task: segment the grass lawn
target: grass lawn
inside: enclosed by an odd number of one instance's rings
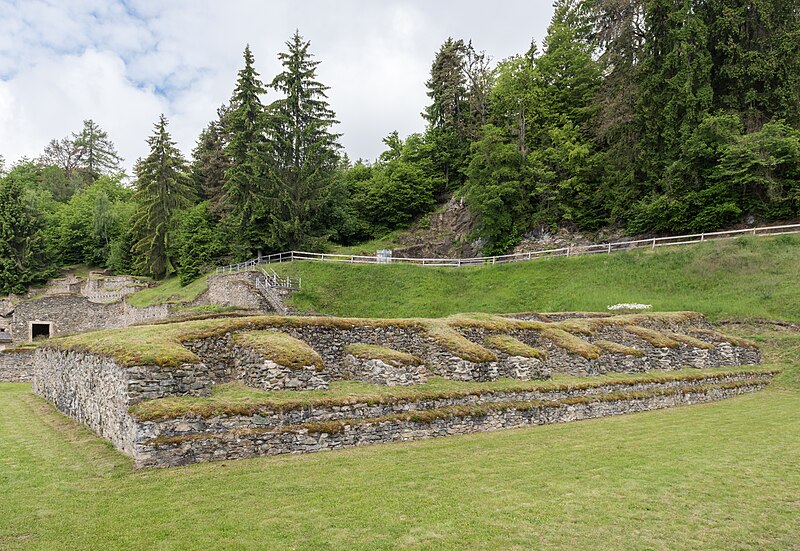
[[[302,276],[303,290],[294,294],[292,304],[299,310],[346,316],[377,317],[439,317],[461,312],[515,312],[526,311],[553,312],[569,310],[604,311],[610,304],[635,302],[652,304],[655,311],[699,310],[713,319],[751,317],[778,318],[800,321],[800,295],[796,285],[800,256],[800,236],[781,236],[770,238],[759,237],[679,247],[567,258],[554,258],[488,267],[439,268],[404,265],[346,265],[329,263],[303,262],[276,265],[275,270],[285,275]]]
[[[768,366],[785,369],[768,390],[717,403],[589,421],[307,455],[197,465],[166,470],[132,471],[130,460],[79,425],[58,414],[23,384],[0,384],[0,548],[77,549],[139,548],[417,548],[638,548],[797,549],[800,532],[800,334],[743,327],[741,333],[763,343]]]

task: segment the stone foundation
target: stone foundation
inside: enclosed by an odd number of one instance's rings
[[[387,442],[596,417],[720,399],[762,388],[772,376],[768,373],[684,376],[675,381],[646,374],[695,367],[703,369],[758,364],[761,356],[752,343],[710,333],[701,318],[686,316],[687,320],[658,328],[684,335],[680,343],[623,325],[631,318],[621,318],[618,326],[598,324],[590,334],[577,323],[555,328],[488,323],[458,317],[459,325],[438,325],[438,332],[428,331],[423,322],[347,319],[258,317],[211,321],[184,333],[173,327],[171,333],[193,339],[180,343],[197,357],[185,354],[159,365],[123,365],[122,360],[136,356],[137,349],[119,349],[119,361],[94,354],[77,352],[62,339],[39,349],[33,357],[33,388],[64,413],[90,427],[144,466],[164,466],[219,459],[324,450],[373,442]],[[636,383],[581,384],[574,387],[508,392],[449,392],[441,398],[427,391],[421,399],[396,400],[380,396],[374,403],[353,403],[332,397],[313,405],[260,406],[251,412],[249,402],[233,406],[230,414],[207,418],[189,416],[160,420],[134,419],[130,408],[146,400],[174,397],[211,395],[215,385],[237,381],[251,387],[266,390],[325,390],[330,381],[353,379],[384,385],[411,385],[423,383],[430,372],[455,381],[485,382],[504,377],[522,380],[548,379],[554,373],[587,376],[615,372],[642,373]],[[280,331],[305,342],[290,346],[309,345],[310,358],[293,354],[275,354],[268,341],[255,345],[234,337],[235,333],[265,331]],[[388,354],[378,359],[354,356],[356,344],[379,346],[414,360],[409,366]],[[508,335],[519,341],[517,348],[504,348],[509,354],[482,347],[489,335]],[[76,343],[86,350],[90,337]]]

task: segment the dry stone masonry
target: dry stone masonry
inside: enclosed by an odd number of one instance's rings
[[[325,450],[377,442],[407,440],[581,419],[722,399],[763,388],[772,377],[772,372],[718,370],[760,363],[760,354],[753,343],[716,333],[698,314],[682,313],[626,316],[578,315],[456,316],[439,320],[386,320],[252,316],[120,329],[118,343],[107,333],[99,340],[88,334],[52,340],[33,355],[33,388],[64,413],[85,424],[129,455],[141,466],[166,466],[211,460]],[[351,379],[374,384],[409,388],[426,382],[431,375],[464,382],[490,382],[500,378],[517,379],[524,388],[432,394],[427,391],[363,402],[322,397],[315,402],[272,402],[268,391],[326,390],[332,382]],[[149,401],[184,396],[211,397],[217,384],[235,383],[266,392],[263,399],[219,409],[192,410],[191,402],[184,409],[171,407],[172,416],[153,417]],[[555,373],[588,377],[610,373],[636,373],[632,382],[540,386]],[[698,373],[668,375],[685,368],[703,369]],[[156,349],[150,356],[141,351],[141,342]]]

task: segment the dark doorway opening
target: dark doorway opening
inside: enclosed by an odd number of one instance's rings
[[[32,323],[31,328],[31,339],[35,340],[39,338],[50,338],[50,334],[51,324],[47,323]]]

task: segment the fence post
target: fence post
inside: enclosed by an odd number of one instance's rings
[[[571,255],[571,251],[572,245],[570,244],[567,249],[567,257],[570,257]]]
[[[612,253],[611,252],[611,243],[608,243],[608,254]]]
[[[652,244],[652,248],[654,251],[656,244],[656,240],[657,239],[653,238]]]

